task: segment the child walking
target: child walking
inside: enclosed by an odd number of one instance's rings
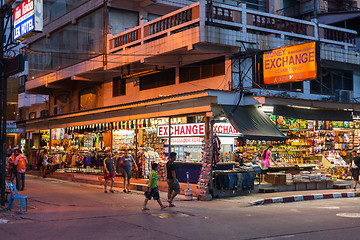
[[[142,209],[143,210],[149,210],[149,208],[147,208],[147,204],[148,200],[151,200],[152,196],[155,201],[156,199],[162,209],[164,209],[168,206],[164,206],[161,201],[160,198],[158,189],[157,184],[157,172],[158,164],[156,163],[152,163],[151,168],[152,166],[152,171],[150,175],[149,181],[148,190],[145,194],[145,198],[144,205]]]

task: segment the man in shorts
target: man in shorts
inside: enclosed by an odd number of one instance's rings
[[[122,190],[126,193],[127,192],[131,192],[130,189],[130,181],[132,174],[132,166],[134,163],[136,170],[137,168],[137,167],[136,163],[131,155],[128,154],[128,150],[126,150],[124,151],[124,155],[122,158],[121,162],[122,168],[122,172],[124,179],[124,190]]]
[[[158,164],[156,163],[152,163],[152,171],[149,178],[148,190],[145,194],[145,198],[144,205],[142,209],[143,210],[150,210],[147,207],[148,200],[152,200],[150,199],[152,198],[157,201],[160,206],[161,209],[164,209],[168,206],[164,206],[161,201],[160,198],[157,183],[157,172]]]
[[[167,172],[168,194],[168,199],[169,207],[175,207],[175,206],[172,201],[173,201],[176,196],[176,195],[180,193],[180,186],[178,180],[176,176],[176,170],[175,163],[174,163],[176,159],[176,154],[175,152],[171,152],[169,156],[169,160],[166,164]]]
[[[112,193],[114,193],[113,189],[114,181],[114,176],[115,170],[114,161],[112,158],[110,153],[108,153],[107,152],[106,157],[104,160],[104,171],[105,169],[104,176],[105,181],[104,186],[105,188],[104,193],[107,193],[107,184],[109,179],[111,179],[111,187],[109,191]]]
[[[356,191],[356,187],[359,182],[359,177],[360,161],[360,157],[358,155],[356,150],[353,150],[352,153],[352,160],[349,166],[349,170],[350,170],[352,175],[354,179],[354,191]]]

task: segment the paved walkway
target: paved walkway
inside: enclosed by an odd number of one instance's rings
[[[295,191],[264,193],[257,193],[257,185],[254,191],[250,193],[245,192],[239,196],[237,196],[226,198],[212,199],[219,201],[223,200],[239,202],[242,205],[254,205],[266,203],[273,203],[284,202],[299,201],[298,199],[309,200],[313,200],[325,198],[329,198],[330,194],[336,194],[331,197],[338,197],[338,194],[345,194],[352,197],[354,195],[347,193],[353,193],[356,197],[360,195],[359,191],[355,193],[350,189],[335,189],[317,190]],[[48,178],[52,178],[75,182],[79,182],[98,185],[100,186],[103,182],[103,177],[100,175],[94,175],[78,173],[62,173],[56,172],[48,176]],[[147,179],[139,179],[131,178],[131,189],[140,193],[141,193],[147,190]],[[168,186],[166,181],[158,181],[159,191],[166,197],[167,188]],[[115,182],[114,186],[119,189],[116,191],[122,191],[124,186],[122,177],[115,177]],[[185,195],[185,190],[187,190],[187,183],[180,183],[181,189],[181,195]],[[192,189],[194,193],[194,198],[196,198],[196,184],[189,184],[190,189]],[[29,171],[26,173],[38,176],[38,171]],[[325,195],[325,197],[320,197],[320,195]],[[293,197],[297,195],[297,198]],[[284,200],[280,200],[281,197]]]

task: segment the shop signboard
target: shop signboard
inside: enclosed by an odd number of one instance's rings
[[[11,133],[14,134],[20,134],[25,133],[25,129],[23,128],[7,128],[6,131],[7,134]]]
[[[263,72],[264,84],[278,84],[290,82],[295,82],[316,79],[317,77],[317,64],[319,56],[319,48],[317,43],[315,41],[306,43],[279,48],[263,53]]]
[[[192,124],[179,124],[171,125],[171,136],[174,137],[184,137],[201,136],[205,136],[205,124],[203,123],[196,123]],[[160,137],[168,137],[169,135],[169,125],[161,125],[157,127],[157,136]]]
[[[13,14],[13,40],[23,40],[29,37],[37,32],[41,32],[43,29],[43,0],[25,0],[18,6],[14,9]]]
[[[203,123],[196,123],[192,124],[177,124],[171,125],[171,136],[174,137],[186,137],[201,136],[205,136],[205,124]],[[221,135],[232,136],[237,137],[243,135],[237,131],[230,123],[217,123],[215,124],[214,125],[214,133]],[[157,127],[157,136],[160,137],[168,137],[169,135],[169,126],[167,125],[161,125]]]
[[[205,138],[197,137],[186,137],[182,138],[171,138],[171,145],[201,145],[203,143],[204,139]],[[165,144],[169,143],[167,142],[169,141],[165,141]]]
[[[237,131],[230,123],[215,123],[214,126],[214,133],[221,135],[232,136],[233,136],[237,137],[243,135]]]

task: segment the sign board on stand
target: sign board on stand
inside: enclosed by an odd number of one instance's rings
[[[43,0],[25,0],[18,6],[14,9],[13,14],[13,40],[17,40],[22,41],[34,34],[43,30]]]

